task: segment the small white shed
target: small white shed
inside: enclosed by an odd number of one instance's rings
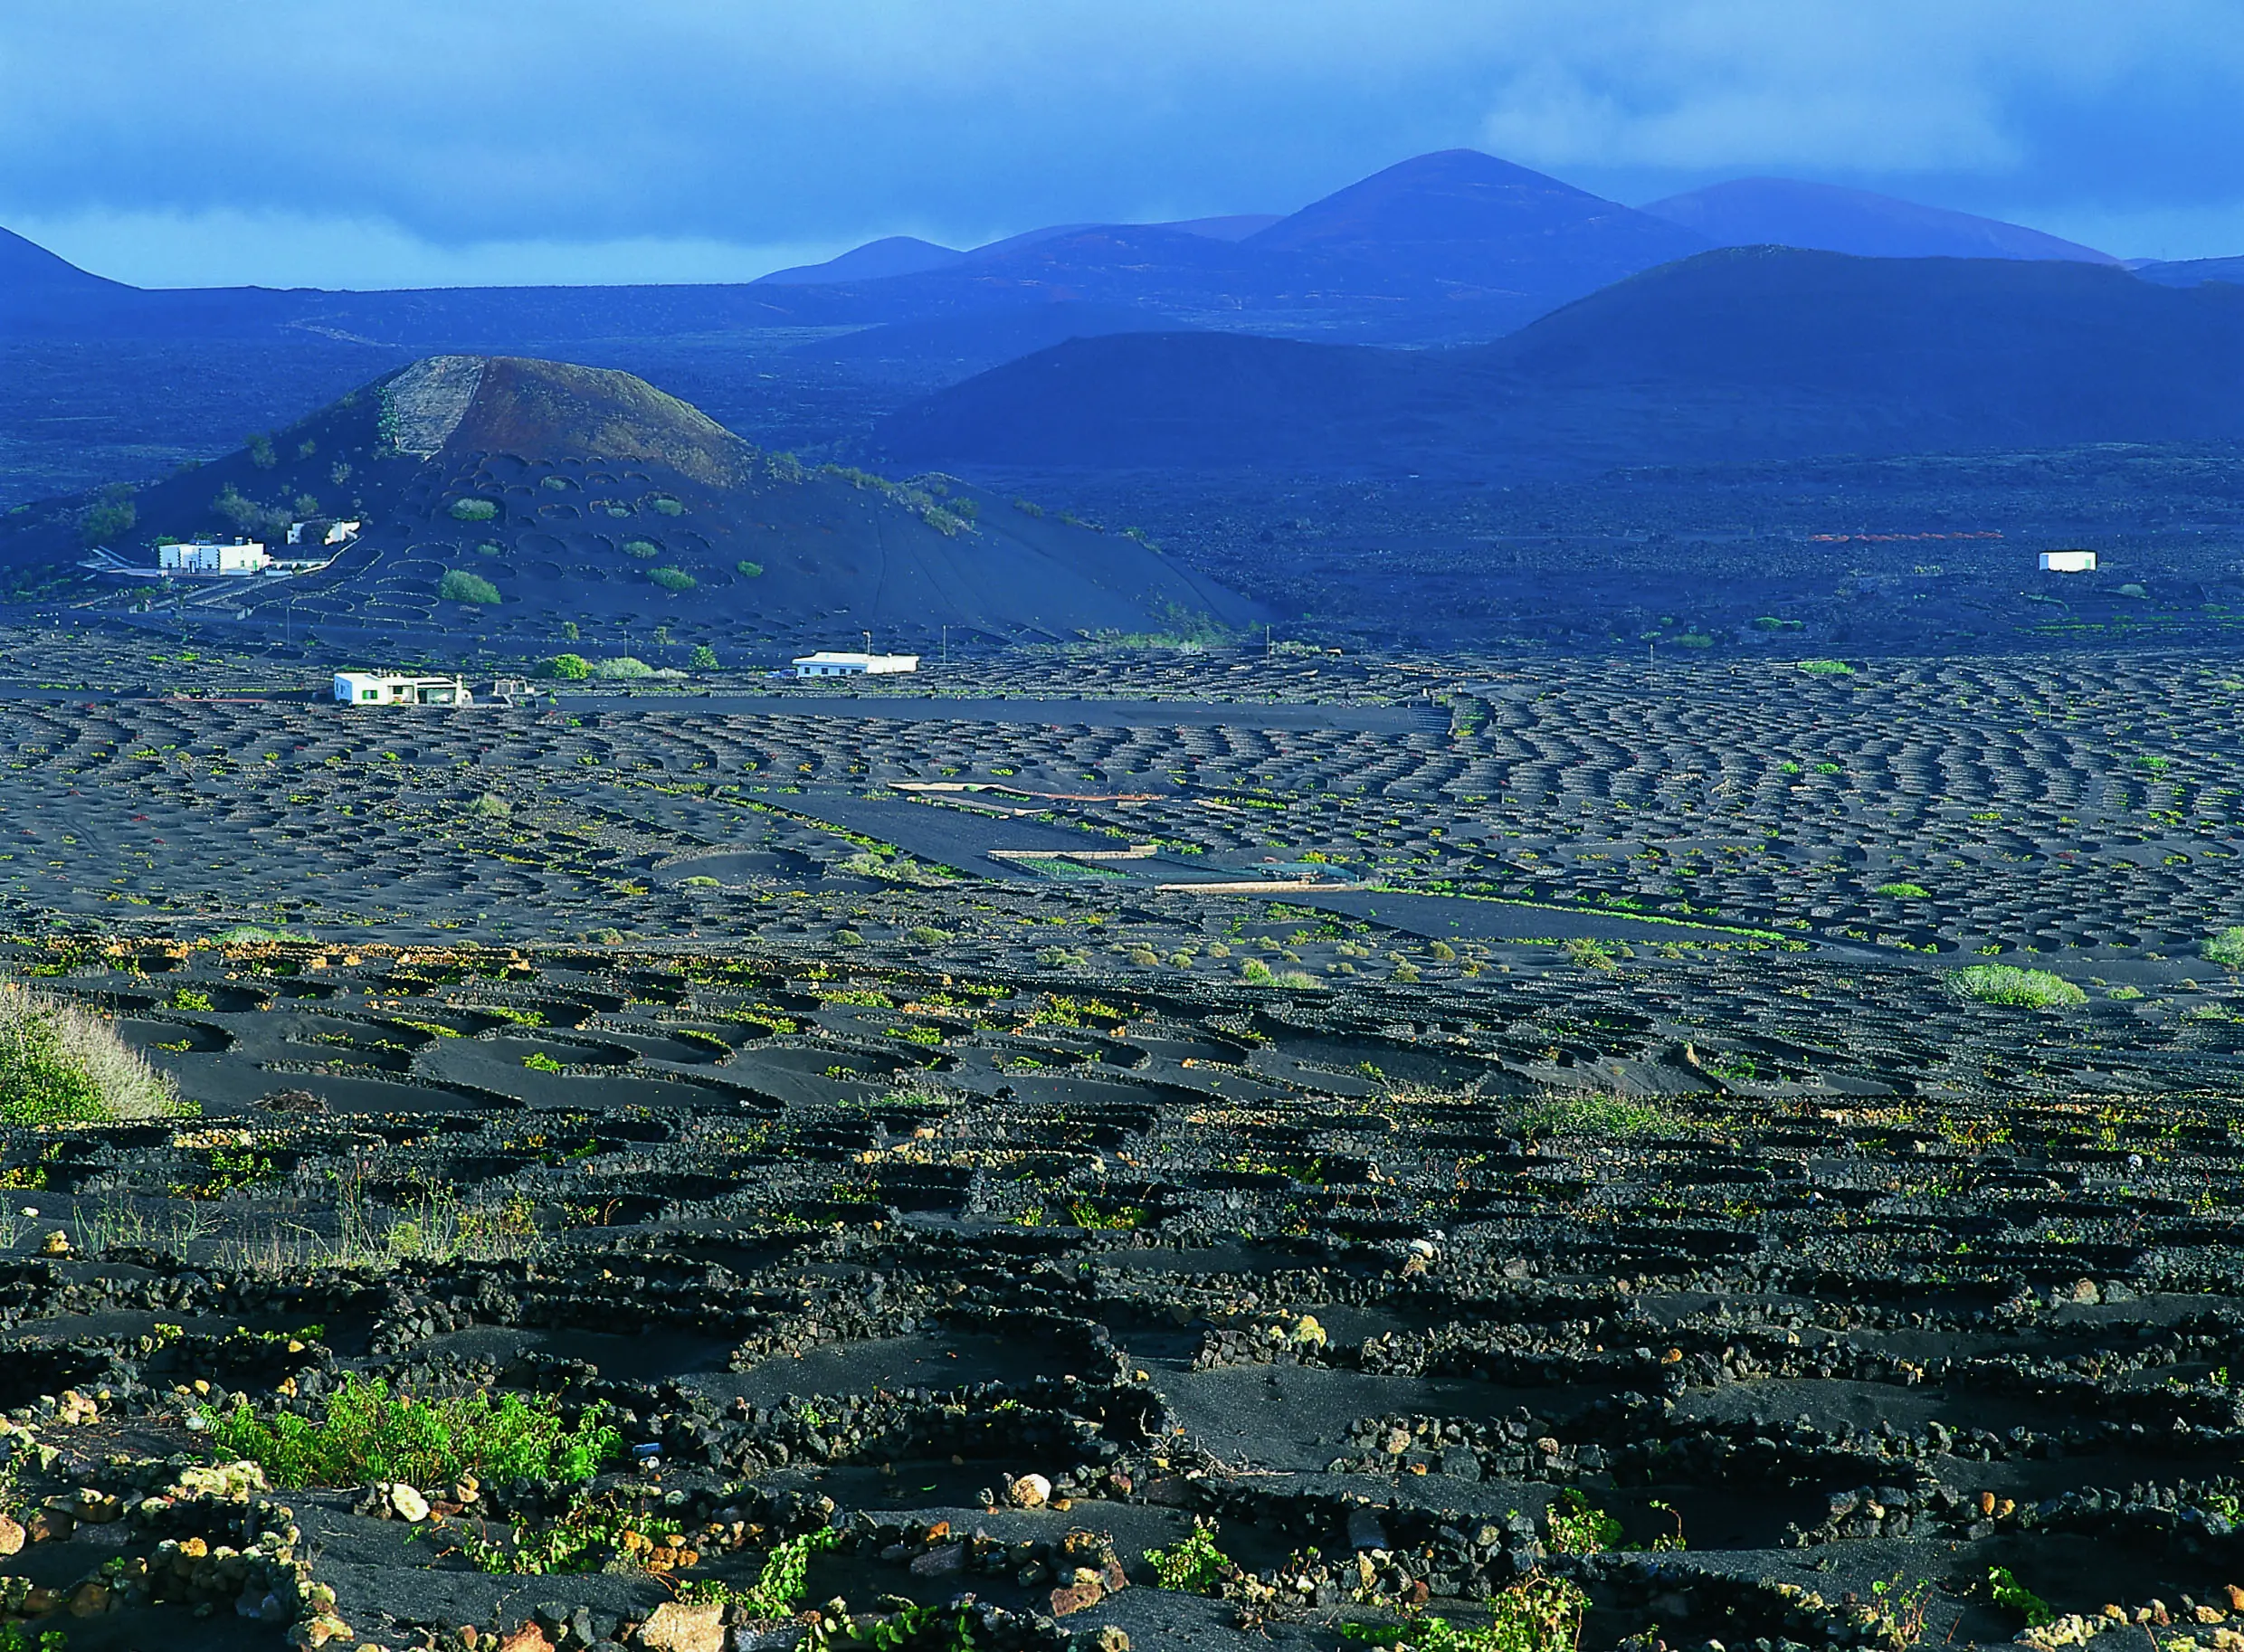
[[[2040,553],[2039,566],[2041,571],[2061,573],[2092,572],[2097,568],[2097,552],[2086,549],[2066,549]]]
[[[798,678],[917,672],[920,656],[822,650],[793,660],[794,674]]]

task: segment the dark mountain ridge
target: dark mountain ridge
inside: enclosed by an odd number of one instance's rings
[[[1709,252],[1618,282],[1488,347],[1441,352],[1399,352],[1239,337],[1126,335],[1067,343],[940,392],[889,419],[879,438],[886,457],[912,463],[1113,467],[1236,464],[1290,469],[1510,470],[1525,474],[1631,463],[2056,445],[2098,441],[2191,441],[2244,436],[2244,290],[2212,284],[2179,291],[2138,281],[2118,268],[2056,261],[1860,259],[1779,247]]]

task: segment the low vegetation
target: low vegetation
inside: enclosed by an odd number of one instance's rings
[[[1835,676],[1850,676],[1855,674],[1855,668],[1842,660],[1829,659],[1815,659],[1800,661],[1797,669],[1804,672],[1814,675]]]
[[[439,582],[438,593],[441,599],[479,605],[498,605],[502,599],[496,586],[489,579],[464,570],[446,571]]]
[[[676,567],[663,566],[651,569],[648,574],[649,580],[663,588],[675,593],[695,589],[699,582],[694,576]]]
[[[376,1480],[402,1480],[419,1487],[448,1484],[469,1473],[498,1480],[541,1479],[587,1482],[621,1449],[621,1437],[598,1407],[587,1409],[572,1428],[551,1400],[506,1393],[496,1400],[481,1390],[426,1401],[392,1391],[386,1381],[353,1375],[328,1395],[319,1421],[284,1410],[262,1415],[245,1402],[205,1417],[213,1444],[224,1453],[258,1463],[273,1483],[281,1486],[351,1486]]]
[[[1930,898],[1930,892],[1920,885],[1906,880],[1897,880],[1878,885],[1874,891],[1878,895],[1888,898],[1918,900]]]
[[[450,513],[455,519],[464,522],[482,522],[495,519],[499,514],[499,506],[494,500],[463,498],[453,502],[450,508]]]
[[[2232,969],[2244,967],[2244,926],[2231,926],[2217,933],[2204,943],[2202,952],[2207,960]]]
[[[0,984],[0,1123],[21,1125],[98,1123],[158,1116],[180,1109],[176,1083],[126,1044],[107,1017],[58,997],[12,984]]]
[[[1615,1137],[1680,1132],[1689,1127],[1687,1119],[1657,1099],[1599,1094],[1562,1094],[1545,1097],[1524,1105],[1517,1116],[1513,1126],[1522,1137],[1532,1140],[1554,1137]]]
[[[1589,1602],[1585,1590],[1570,1580],[1532,1572],[1488,1600],[1489,1622],[1462,1628],[1440,1617],[1425,1617],[1403,1625],[1346,1624],[1341,1628],[1344,1639],[1356,1643],[1400,1648],[1400,1652],[1573,1652],[1579,1646],[1583,1617]]]
[[[2079,987],[2050,972],[1992,964],[1973,965],[1951,973],[1946,979],[1947,990],[1957,997],[1985,1003],[2023,1007],[2065,1007],[2085,1003],[2087,995]]]

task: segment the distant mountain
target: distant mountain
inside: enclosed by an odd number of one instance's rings
[[[878,280],[946,268],[1091,229],[1140,227],[1179,232],[1223,242],[1238,242],[1279,221],[1279,214],[1235,214],[1138,226],[1079,223],[1048,226],[1022,233],[962,252],[908,236],[893,236],[868,242],[822,263],[788,268],[758,278],[758,283],[779,285],[819,285]]]
[[[1449,150],[1402,162],[1311,204],[1241,243],[1257,252],[1291,255],[1356,290],[1388,292],[1470,290],[1506,294],[1578,296],[1622,276],[1700,251],[1709,243],[1701,235],[1476,150]]]
[[[1444,470],[1492,476],[1626,464],[2244,437],[2244,290],[2215,283],[2176,292],[2110,267],[2051,261],[1881,260],[1766,247],[1709,252],[1621,281],[1486,347],[1401,353],[1240,337],[1127,335],[1070,342],[938,393],[887,420],[879,435],[883,452],[897,462],[993,466],[1176,467],[1251,465],[1298,470]]]
[[[861,471],[805,468],[786,455],[765,455],[685,403],[628,374],[547,361],[453,354],[416,362],[233,454],[108,498],[101,517],[90,495],[0,517],[0,566],[22,584],[65,574],[90,533],[119,555],[152,566],[160,536],[254,536],[276,548],[291,517],[360,517],[366,530],[328,571],[297,580],[243,582],[237,600],[249,608],[293,601],[299,623],[382,623],[552,637],[565,620],[594,629],[656,619],[684,632],[849,638],[867,628],[891,641],[933,640],[943,625],[1001,638],[1068,638],[1083,630],[1154,631],[1187,613],[1245,623],[1260,611],[1221,587],[1185,573],[1136,540],[1018,511],[946,478],[898,485]],[[453,570],[488,580],[503,600],[485,608],[441,599],[439,583]]]
[[[873,241],[820,263],[783,269],[758,278],[758,284],[803,285],[876,280],[946,267],[962,261],[966,253],[915,238],[899,235]]]
[[[1116,305],[1066,300],[1013,305],[932,320],[899,322],[867,328],[796,347],[790,354],[802,358],[846,363],[902,377],[949,383],[1070,339],[1130,332],[1184,330],[1175,319],[1150,310]]]
[[[2012,223],[1918,204],[1873,193],[1800,180],[1756,177],[1731,181],[1647,204],[1641,212],[1688,229],[1716,246],[1779,245],[1876,257],[1909,258],[1938,257],[2060,260],[2107,264],[2118,261],[2106,253]]]
[[[2166,286],[2189,287],[2212,280],[2244,285],[2244,256],[2173,261],[2144,261],[2131,262],[2128,267],[2139,278]]]

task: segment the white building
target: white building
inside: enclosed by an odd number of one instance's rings
[[[161,545],[158,548],[158,572],[207,574],[252,574],[270,567],[271,560],[263,545],[252,542],[227,543],[180,543]]]
[[[2061,573],[2092,572],[2097,568],[2097,553],[2086,548],[2041,552],[2039,556],[2039,566],[2041,571]]]
[[[334,699],[339,703],[399,705],[461,706],[472,704],[472,696],[460,677],[425,676],[399,673],[347,671],[336,673],[333,683]]]
[[[920,656],[822,650],[792,660],[794,675],[798,678],[917,672]]]
[[[340,546],[357,536],[364,526],[361,520],[336,520],[325,523],[322,536],[319,542],[326,546]],[[322,528],[322,524],[316,520],[291,522],[287,534],[287,543],[292,546],[306,543],[309,536]]]

